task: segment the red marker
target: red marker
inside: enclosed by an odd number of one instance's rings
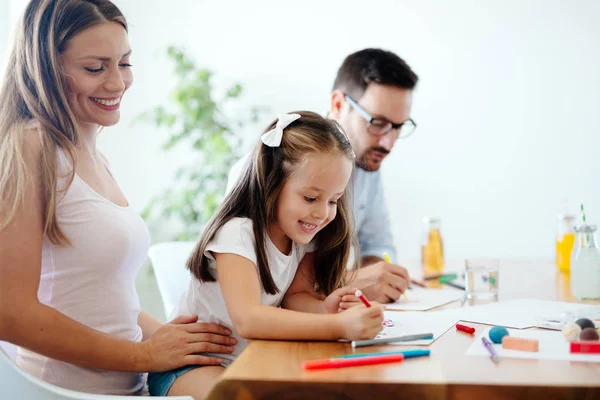
[[[355,366],[359,366],[377,364],[399,362],[404,359],[404,354],[390,354],[392,355],[376,356],[372,356],[353,358],[337,358],[306,361],[302,363],[302,368],[305,370],[313,370],[337,368],[341,368]]]
[[[456,324],[456,329],[467,333],[472,334],[475,332],[475,328],[460,324]]]
[[[598,354],[600,354],[600,342],[588,341],[574,341],[570,343],[570,352],[573,353]]]
[[[355,296],[359,298],[364,304],[366,307],[371,307],[370,303],[369,302],[359,289],[355,292]]]

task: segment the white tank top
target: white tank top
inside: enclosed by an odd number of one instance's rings
[[[102,197],[76,175],[66,192],[59,192],[56,210],[58,224],[72,243],[74,247],[61,247],[53,244],[45,237],[43,242],[41,279],[38,294],[40,302],[55,309],[76,321],[102,332],[135,342],[142,341],[142,332],[136,321],[141,310],[134,283],[135,277],[146,258],[149,246],[149,236],[144,220],[130,207],[121,207]],[[48,382],[66,388],[89,393],[123,395],[138,393],[145,387],[144,374],[84,368],[39,355],[20,347],[16,362],[28,372]],[[59,176],[66,176],[71,167],[64,155],[59,151]],[[57,185],[64,188],[64,178]]]

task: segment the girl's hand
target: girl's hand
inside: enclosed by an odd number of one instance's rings
[[[197,316],[181,316],[170,322],[161,326],[149,339],[139,344],[141,351],[141,358],[145,363],[145,369],[149,372],[159,372],[177,368],[187,365],[217,365],[224,361],[220,358],[201,355],[202,352],[223,353],[228,354],[233,352],[236,339],[229,337],[231,331],[227,328],[216,324],[197,322]]]
[[[322,313],[336,313],[348,308],[352,306],[351,304],[356,305],[361,303],[359,298],[354,295],[357,290],[356,288],[346,287],[342,287],[344,288],[337,289],[324,299],[322,306]],[[341,307],[342,303],[347,303],[344,308]],[[359,302],[356,304],[352,303]],[[343,300],[345,298],[348,300]]]
[[[343,296],[341,302],[339,303],[338,312],[341,312],[346,310],[352,307],[358,306],[363,304],[359,297],[355,296],[355,290],[352,294],[348,294]],[[375,302],[369,302],[372,304]],[[378,304],[380,303],[375,303]]]
[[[340,325],[341,338],[349,340],[364,340],[374,338],[383,328],[383,319],[384,321],[383,306],[372,301],[370,308],[363,305],[356,306],[336,315]]]

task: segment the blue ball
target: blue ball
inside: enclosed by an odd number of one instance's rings
[[[505,327],[501,326],[495,326],[489,330],[489,337],[492,342],[498,344],[502,343],[502,338],[505,336],[510,335],[508,331]]]

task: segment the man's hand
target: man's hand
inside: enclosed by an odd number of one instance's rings
[[[388,303],[396,301],[408,287],[410,278],[408,272],[404,267],[379,260],[372,264],[362,267],[357,271],[353,271],[357,276],[350,284],[354,287],[360,288],[368,299],[376,301],[380,303]]]

